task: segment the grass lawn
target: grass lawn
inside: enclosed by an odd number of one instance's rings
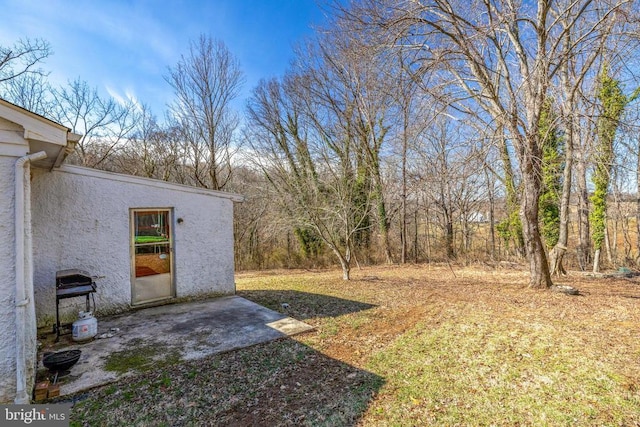
[[[408,426],[427,425],[640,426],[640,279],[591,278],[575,273],[557,282],[580,288],[580,297],[526,289],[527,273],[518,269],[413,266],[409,267],[379,267],[355,270],[351,282],[343,282],[339,271],[306,272],[286,271],[237,274],[238,295],[314,325],[313,332],[156,371],[150,371],[81,395],[72,412],[72,425],[379,425]]]

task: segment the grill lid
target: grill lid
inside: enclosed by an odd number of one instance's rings
[[[65,270],[61,270],[56,272],[56,286],[59,288],[68,288],[72,287],[81,286],[91,285],[93,282],[93,277],[87,272],[83,270],[75,269],[69,269]]]

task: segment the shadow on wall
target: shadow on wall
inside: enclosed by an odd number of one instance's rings
[[[288,290],[251,290],[249,291],[238,291],[237,295],[278,312],[285,314],[296,319],[303,320],[314,318],[319,318],[334,317],[366,310],[376,307],[375,305],[319,294]]]

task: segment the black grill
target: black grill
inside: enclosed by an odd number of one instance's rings
[[[61,330],[62,327],[68,327],[72,324],[60,324],[59,315],[59,301],[63,299],[86,296],[86,311],[91,311],[90,295],[96,292],[96,284],[93,277],[87,271],[76,269],[61,270],[56,272],[56,325],[53,327],[56,334],[56,341],[58,341],[60,335],[65,334]],[[95,299],[94,301],[94,311],[95,309]],[[69,330],[66,334],[70,333]]]
[[[56,291],[58,296],[63,295],[67,297],[76,296],[81,296],[88,292],[95,292],[96,286],[92,276],[88,272],[77,269],[69,269],[67,270],[63,270],[56,272]]]

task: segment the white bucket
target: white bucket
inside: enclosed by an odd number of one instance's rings
[[[91,312],[85,312],[81,311],[79,314],[79,319],[72,323],[72,339],[75,341],[85,341],[91,339],[96,336],[97,332],[97,319],[93,316]]]

